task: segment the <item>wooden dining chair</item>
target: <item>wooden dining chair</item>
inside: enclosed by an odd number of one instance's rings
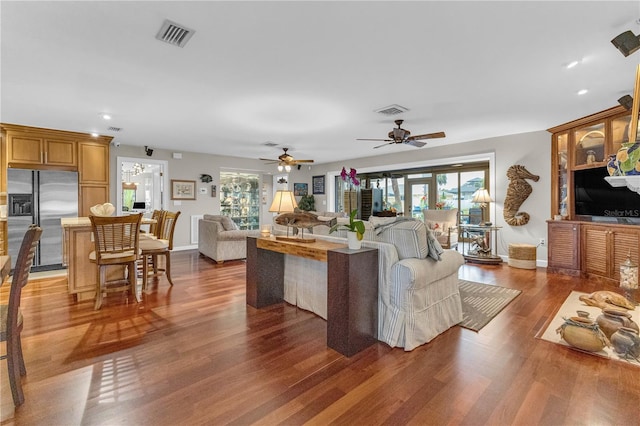
[[[26,367],[24,361],[21,342],[21,332],[23,328],[23,318],[20,308],[20,304],[22,288],[27,284],[30,270],[35,253],[36,247],[42,233],[42,229],[32,224],[25,234],[22,241],[15,266],[7,305],[0,305],[0,341],[6,341],[6,355],[0,356],[0,359],[7,359],[8,375],[13,400],[16,407],[24,403],[24,396],[21,383],[21,376],[26,375]]]
[[[142,214],[134,214],[123,216],[111,217],[89,216],[92,226],[94,241],[94,250],[89,255],[89,260],[97,265],[96,288],[96,299],[94,309],[101,309],[103,293],[129,291],[133,294],[137,302],[140,301],[137,290],[137,262],[139,258],[139,233]],[[125,265],[127,275],[123,278],[107,281],[107,268],[114,265]]]
[[[181,211],[175,212],[165,211],[162,217],[162,225],[159,231],[157,239],[145,239],[140,242],[141,255],[143,267],[143,290],[146,290],[149,274],[149,264],[151,264],[153,269],[152,277],[157,277],[159,273],[164,272],[171,286],[173,284],[171,274],[171,267],[170,254],[173,248],[173,239],[176,223]],[[164,268],[159,268],[158,261],[158,256],[164,256],[165,260],[165,264]]]
[[[157,239],[159,234],[162,227],[162,223],[166,212],[165,210],[154,210],[151,215],[151,219],[155,221],[149,227],[149,232],[142,232],[140,236],[141,240],[146,238]]]

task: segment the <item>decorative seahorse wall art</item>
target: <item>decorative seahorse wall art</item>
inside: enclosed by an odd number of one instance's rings
[[[532,188],[527,179],[537,182],[539,180],[539,176],[532,174],[523,165],[513,165],[508,170],[506,174],[510,182],[508,187],[504,205],[503,215],[506,222],[512,226],[521,226],[527,224],[530,219],[530,215],[525,212],[520,212],[519,209],[532,192]]]

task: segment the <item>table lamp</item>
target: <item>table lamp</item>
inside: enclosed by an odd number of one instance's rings
[[[484,210],[489,204],[489,203],[493,201],[487,190],[484,188],[479,188],[473,195],[472,202],[480,205],[480,207],[483,211],[483,218],[485,217]],[[486,226],[491,226],[491,222],[484,222],[483,225]]]
[[[288,190],[277,190],[269,210],[269,212],[281,214],[282,213],[293,213],[298,206],[293,192]],[[287,240],[299,242],[314,242],[310,239],[304,240],[300,238],[289,238],[289,226],[287,226],[287,237],[280,237],[276,236],[276,240]]]

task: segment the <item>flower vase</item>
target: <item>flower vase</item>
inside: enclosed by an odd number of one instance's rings
[[[357,232],[348,231],[347,234],[348,248],[353,250],[357,250],[361,248],[362,242],[361,240],[358,240]]]

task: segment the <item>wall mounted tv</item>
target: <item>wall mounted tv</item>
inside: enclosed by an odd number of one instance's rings
[[[590,216],[592,220],[597,221],[640,224],[640,194],[623,187],[613,188],[604,178],[609,175],[605,167],[580,170],[575,170],[574,175],[575,214],[579,216]]]

